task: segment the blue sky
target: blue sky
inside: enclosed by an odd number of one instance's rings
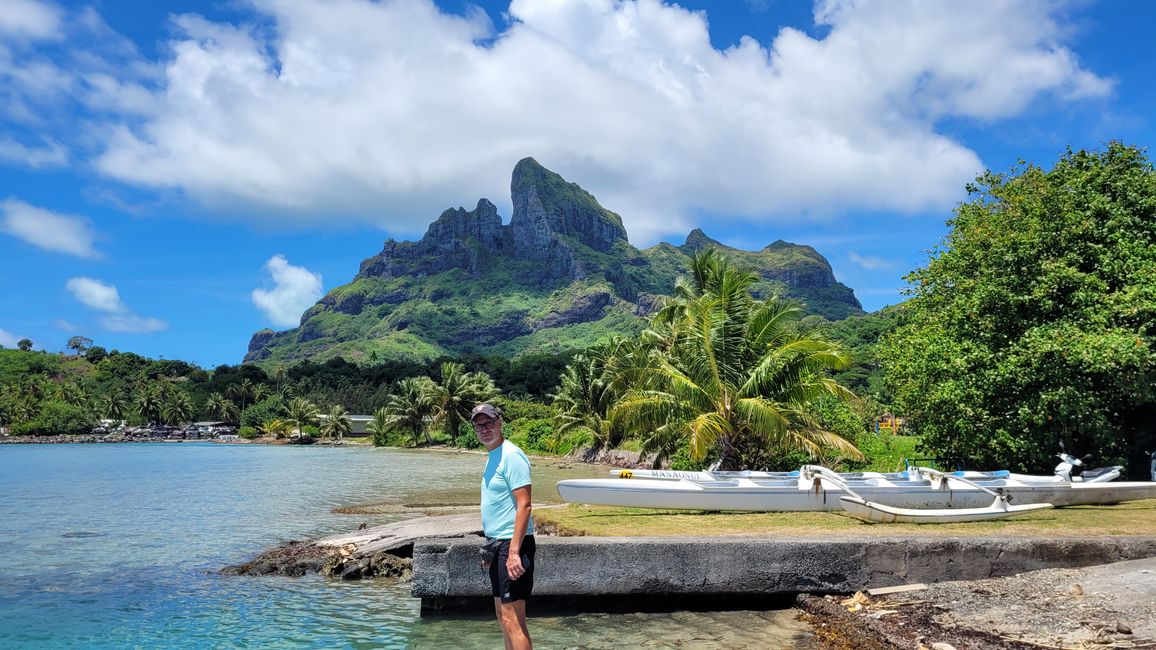
[[[817,247],[870,311],[900,301],[903,275],[926,262],[967,182],[985,169],[1007,171],[1021,159],[1049,167],[1067,146],[1096,148],[1113,138],[1145,147],[1153,143],[1154,64],[1145,33],[1156,21],[1156,3],[1143,1],[871,2],[540,0],[471,3],[460,0],[171,0],[167,2],[4,0],[0,4],[0,346],[26,337],[54,352],[79,333],[108,348],[194,361],[206,367],[241,361],[250,335],[261,327],[288,328],[322,293],[348,281],[387,238],[416,239],[442,210],[490,198],[509,221],[509,171],[527,155],[586,188],[623,218],[633,244],[680,243],[694,226],[732,246],[756,250],[779,238]]]

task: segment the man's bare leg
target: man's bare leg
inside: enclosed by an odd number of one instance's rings
[[[511,650],[511,641],[504,624],[502,624],[503,619],[502,614],[502,606],[501,599],[497,597],[494,597],[495,614],[503,633],[505,650]]]
[[[521,600],[503,604],[500,598],[494,598],[497,617],[503,630],[506,650],[532,650],[532,644],[529,634],[526,619],[526,600]]]

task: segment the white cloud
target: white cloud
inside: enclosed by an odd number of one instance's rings
[[[126,312],[127,308],[121,299],[116,286],[99,280],[87,277],[74,277],[67,282],[66,287],[76,299],[87,306],[100,311],[111,313],[119,313]]]
[[[66,332],[73,333],[79,331],[80,327],[76,324],[64,319],[56,319],[54,322],[54,326]]]
[[[1111,93],[1112,83],[1083,67],[1067,43],[1073,39],[1062,2],[994,0],[981,3],[820,0],[813,11],[822,39],[787,26],[768,44],[749,38],[724,51],[711,47],[705,14],[655,0],[512,0],[509,26],[499,33],[479,10],[464,16],[444,14],[429,0],[334,0],[327,2],[251,0],[255,15],[249,24],[226,24],[187,14],[173,18],[174,35],[163,61],[145,62],[129,47],[106,53],[107,59],[125,62],[118,72],[94,64],[77,73],[63,63],[33,72],[31,59],[0,67],[28,99],[27,116],[68,96],[114,117],[92,131],[103,137],[94,167],[115,181],[189,195],[217,213],[318,225],[342,219],[379,223],[397,233],[418,234],[444,207],[486,196],[507,209],[509,172],[527,154],[584,186],[621,215],[639,243],[667,234],[683,234],[702,211],[753,221],[849,212],[942,210],[961,198],[963,185],[984,167],[976,153],[938,128],[947,119],[994,121],[1021,115],[1032,103],[1061,103]],[[83,27],[92,35],[107,27],[90,13]]]
[[[105,313],[98,320],[102,327],[109,331],[131,333],[153,333],[167,328],[167,322],[153,317],[142,317],[132,312],[122,300],[115,285],[97,279],[86,277],[73,277],[66,283],[66,287],[78,301],[93,309]]]
[[[16,348],[19,340],[23,338],[0,328],[0,345],[6,348]]]
[[[275,326],[292,327],[298,324],[302,313],[316,302],[322,295],[322,276],[303,267],[291,265],[282,254],[276,254],[264,264],[275,285],[272,289],[254,289],[251,294],[252,301]]]
[[[112,315],[102,317],[98,320],[104,328],[114,332],[137,333],[153,333],[167,328],[167,322],[156,318],[148,317],[142,317],[132,314]]]
[[[16,237],[45,250],[70,254],[85,258],[100,257],[93,244],[94,236],[90,222],[82,217],[58,213],[36,207],[17,199],[10,198],[0,202],[0,231]]]
[[[61,10],[53,4],[36,0],[4,0],[3,9],[0,13],[0,36],[22,38],[33,40],[53,40],[61,37]]]
[[[33,169],[53,168],[66,166],[68,162],[68,150],[59,143],[51,140],[45,141],[41,147],[28,146],[13,139],[0,137],[0,161],[25,165]]]
[[[896,266],[895,262],[882,257],[866,255],[861,255],[853,251],[847,255],[851,262],[866,270],[885,270],[894,268]]]

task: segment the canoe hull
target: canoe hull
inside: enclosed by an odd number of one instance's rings
[[[850,494],[825,479],[817,485],[807,482],[801,488],[797,480],[762,480],[740,479],[716,481],[633,479],[572,479],[559,482],[556,488],[566,502],[616,506],[670,509],[797,512],[842,510],[839,499]],[[1156,498],[1156,482],[1068,483],[1041,485],[1022,485],[1010,480],[984,482],[985,487],[1008,494],[1011,504],[1049,503],[1055,506],[1097,505]],[[992,495],[977,488],[949,481],[936,487],[930,481],[880,482],[888,484],[851,484],[851,489],[866,500],[892,507],[919,509],[984,508],[992,502]]]

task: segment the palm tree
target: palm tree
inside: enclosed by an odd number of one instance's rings
[[[254,403],[260,402],[269,397],[272,391],[268,385],[263,383],[257,383],[252,386],[251,395]]]
[[[161,421],[162,402],[162,389],[157,385],[153,385],[143,384],[138,388],[133,401],[133,406],[146,423],[155,423]]]
[[[282,364],[278,364],[272,368],[270,376],[276,384],[276,392],[281,393],[284,383],[288,377],[288,370],[286,366]]]
[[[472,409],[475,404],[493,399],[500,392],[492,380],[487,374],[480,372],[467,373],[463,364],[452,362],[445,362],[440,367],[442,380],[440,383],[431,383],[428,387],[429,393],[428,397],[434,408],[434,426],[441,425],[452,441],[456,442],[460,424],[467,420]]]
[[[848,456],[862,457],[852,444],[836,434],[820,429],[811,406],[824,395],[853,400],[855,396],[825,375],[824,371],[846,367],[850,357],[839,346],[797,326],[803,311],[794,303],[776,298],[758,302],[748,291],[758,276],[731,268],[721,256],[710,250],[692,260],[692,278],[655,319],[657,324],[641,337],[651,347],[648,353],[636,355],[622,374],[627,392],[611,411],[611,419],[635,431],[646,432],[644,447],[668,454],[670,441],[687,441],[692,459],[703,459],[712,451],[719,454],[721,469],[737,469],[772,451],[802,449],[814,456],[831,447]]]
[[[210,417],[225,422],[235,423],[238,413],[236,405],[231,401],[226,398],[220,393],[216,392],[209,395],[204,408]]]
[[[128,409],[128,401],[123,393],[118,392],[107,395],[100,401],[100,412],[105,419],[117,421],[124,420]]]
[[[431,445],[433,441],[425,428],[426,420],[434,413],[434,406],[430,398],[433,383],[430,378],[423,376],[406,378],[399,382],[397,392],[391,395],[384,409],[387,413],[389,426],[407,429],[411,432],[412,441],[416,444],[424,431],[426,443]]]
[[[252,394],[253,384],[250,379],[245,378],[238,384],[233,384],[226,389],[226,393],[232,398],[239,400],[240,404],[239,411],[243,412],[245,408],[248,397]]]
[[[162,408],[163,418],[166,424],[177,425],[191,421],[193,415],[194,409],[192,401],[188,394],[182,390],[175,390],[165,399]]]
[[[319,414],[317,406],[308,400],[303,398],[295,398],[286,405],[287,416],[285,421],[294,429],[294,438],[300,438],[304,427],[317,424],[319,418]]]
[[[391,429],[390,418],[388,411],[384,407],[376,410],[367,426],[367,431],[373,435],[374,444],[379,445],[384,444],[385,438]]]
[[[321,431],[326,437],[333,438],[335,435],[339,443],[344,436],[350,433],[352,426],[346,410],[342,405],[334,405],[324,417],[324,420],[321,425]]]
[[[621,442],[626,432],[624,428],[609,417],[610,411],[621,394],[617,381],[619,368],[623,366],[635,351],[636,345],[621,338],[616,338],[607,343],[594,346],[575,356],[562,373],[558,390],[552,397],[554,405],[558,412],[554,419],[555,427],[555,442],[574,429],[585,427],[593,433],[595,445],[614,447]]]
[[[272,419],[257,427],[264,436],[278,439],[282,438],[287,434],[291,432],[293,428],[289,422],[279,419]]]

